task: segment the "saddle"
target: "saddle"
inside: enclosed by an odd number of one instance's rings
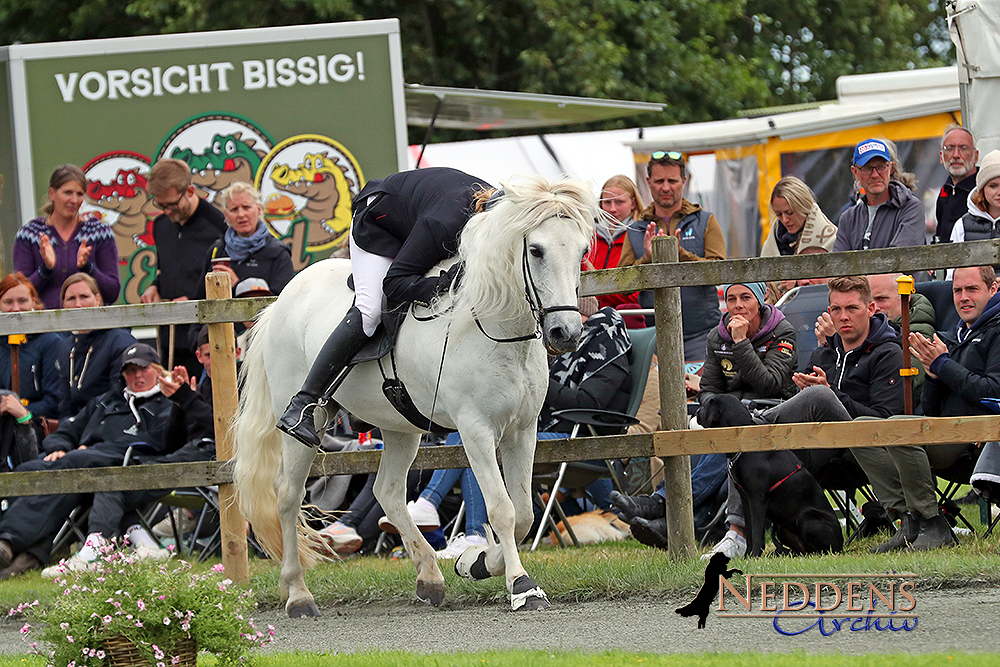
[[[397,373],[393,352],[400,328],[410,311],[410,303],[397,303],[389,304],[383,296],[382,318],[380,323],[366,345],[351,360],[349,367],[368,362],[377,361],[384,380],[382,387],[383,392],[390,404],[408,421],[415,426],[429,432],[446,434],[456,430],[445,427],[432,421],[421,413],[416,407]],[[388,376],[381,360],[388,355],[393,377]],[[348,278],[348,286],[354,291],[353,275]]]

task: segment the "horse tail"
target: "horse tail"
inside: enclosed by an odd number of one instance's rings
[[[233,473],[239,507],[245,519],[251,523],[256,537],[265,552],[278,561],[283,557],[283,541],[278,504],[279,497],[284,497],[288,490],[280,473],[283,452],[281,434],[277,429],[266,365],[265,350],[269,342],[266,337],[274,311],[273,305],[261,311],[250,334],[240,373],[239,408],[233,424],[236,447],[235,463]],[[307,569],[324,558],[320,552],[325,544],[320,534],[306,523],[306,514],[300,512],[297,520],[300,563]]]
[[[275,419],[264,356],[266,344],[264,336],[269,326],[273,306],[269,306],[260,313],[250,335],[240,373],[239,408],[233,424],[236,449],[233,473],[239,506],[244,517],[250,522],[261,545],[272,558],[282,558],[283,546],[278,510],[276,481],[282,457],[281,434],[275,427]]]

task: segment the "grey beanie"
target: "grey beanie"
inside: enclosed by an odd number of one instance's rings
[[[977,190],[981,193],[986,183],[1000,176],[1000,150],[993,150],[982,159],[976,179],[976,184]]]

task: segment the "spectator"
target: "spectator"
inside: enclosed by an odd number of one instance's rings
[[[890,274],[875,274],[868,276],[876,311],[884,313],[896,330],[901,332],[902,312],[897,280],[903,274],[894,273]],[[909,331],[920,333],[930,339],[935,333],[936,314],[933,305],[928,298],[919,293],[909,294]],[[911,357],[911,361],[919,374],[913,377],[913,404],[918,407],[926,371],[918,359]],[[834,333],[833,322],[826,317],[829,325],[823,340]]]
[[[203,325],[200,329],[196,353],[206,372],[205,378],[196,388],[185,367],[178,364],[170,375],[162,374],[157,381],[160,392],[172,402],[163,436],[162,453],[141,454],[134,459],[136,463],[147,464],[209,461],[215,458],[215,428],[212,405],[211,352],[208,340],[208,325]],[[101,492],[94,495],[92,510],[88,519],[88,535],[83,548],[61,564],[44,569],[41,576],[52,578],[65,571],[87,570],[96,560],[100,550],[112,538],[122,533],[139,558],[166,559],[171,556],[145,528],[137,511],[164,496],[172,486],[158,489]],[[179,533],[183,534],[194,527],[196,520],[187,510],[178,509],[176,515]],[[163,532],[162,522],[153,528]],[[165,520],[169,531],[170,521],[168,516]]]
[[[261,278],[251,277],[243,280],[236,284],[234,290],[234,298],[248,298],[274,296],[266,280]],[[239,348],[245,351],[249,342],[249,334],[255,322],[251,320],[242,322],[243,331],[237,331],[236,341]]]
[[[153,222],[153,235],[157,253],[157,273],[151,285],[142,293],[142,303],[165,301],[183,301],[194,297],[200,288],[204,289],[204,260],[210,246],[227,230],[223,214],[211,204],[197,196],[192,180],[190,167],[183,161],[166,158],[157,162],[150,171],[147,183],[155,204],[162,212]],[[184,330],[175,335],[174,354],[175,361],[186,366],[191,375],[200,375],[201,368],[189,346],[188,327],[180,327]],[[167,348],[170,338],[168,326],[160,326],[159,331],[160,346],[165,358],[170,357]]]
[[[851,170],[865,192],[858,204],[844,211],[839,220],[834,252],[923,245],[925,233],[924,211],[921,201],[903,185],[893,179],[894,175],[890,150],[886,143],[877,139],[868,139],[858,144],[855,149]]]
[[[106,302],[113,303],[117,300],[120,287],[117,246],[111,228],[95,217],[82,217],[79,212],[86,189],[86,177],[76,165],[66,164],[56,168],[50,178],[48,193],[49,203],[43,208],[44,216],[33,219],[19,229],[15,237],[13,255],[15,269],[25,275],[36,288],[45,308],[60,308],[60,288],[66,278],[73,273],[82,272],[89,274],[95,279]]]
[[[953,291],[955,306],[961,320],[955,332],[942,332],[928,339],[917,333],[911,333],[909,340],[911,351],[927,370],[921,405],[926,416],[950,416],[992,414],[979,400],[1000,396],[1000,311],[995,272],[991,266],[956,269],[953,279]],[[958,543],[945,517],[938,512],[931,466],[941,469],[949,468],[968,447],[965,443],[922,447],[888,447],[866,448],[863,454],[856,451],[855,455],[868,474],[877,496],[888,511],[901,517],[900,528],[891,540],[876,548],[881,551],[904,549],[927,550]]]
[[[59,391],[58,418],[62,420],[77,414],[92,397],[106,393],[121,376],[120,358],[123,352],[137,341],[128,330],[120,328],[72,332],[59,342],[56,364],[59,374]],[[62,308],[67,309],[104,306],[104,302],[93,278],[83,272],[71,275],[63,284],[60,295]]]
[[[19,360],[19,371],[18,375],[19,397],[6,395],[0,405],[0,413],[27,421],[34,419],[36,425],[40,424],[39,417],[55,418],[58,410],[59,380],[56,351],[62,339],[57,333],[28,334],[26,342],[18,346]],[[40,309],[39,295],[29,280],[19,271],[0,279],[0,312],[6,313],[23,312]],[[11,347],[7,337],[0,338],[0,389],[13,390]],[[27,401],[26,406],[19,399]]]
[[[687,178],[686,164],[681,153],[657,151],[652,154],[647,166],[647,180],[653,199],[653,203],[642,212],[642,220],[648,223],[644,234],[630,232],[623,246],[619,267],[651,263],[651,243],[654,236],[664,234],[677,236],[679,240],[679,260],[683,262],[726,259],[725,240],[716,216],[682,197]],[[716,286],[712,285],[681,287],[681,300],[685,361],[704,360],[707,335],[721,318]]]
[[[798,392],[791,376],[797,367],[794,329],[779,310],[765,303],[765,285],[759,282],[728,284],[724,289],[728,312],[721,318],[718,327],[709,334],[706,357],[700,388],[700,398],[720,393],[733,394],[740,398],[787,399]],[[644,544],[666,548],[667,540],[665,509],[665,490],[662,486],[649,498],[641,496],[629,497],[613,492],[611,496],[612,502],[632,527],[633,536]],[[713,514],[710,503],[727,477],[728,462],[725,454],[710,454],[701,457],[692,472],[693,509],[698,517],[696,525],[706,524]]]
[[[950,242],[958,242],[1000,238],[1000,150],[993,150],[985,156],[975,178],[975,185],[968,197],[968,210],[952,228]]]
[[[883,313],[876,313],[867,279],[863,277],[840,277],[829,281],[829,313],[837,331],[811,355],[812,373],[793,373],[792,380],[801,391],[792,398],[760,415],[763,423],[784,423],[826,421],[846,421],[863,416],[885,418],[903,411],[903,392],[898,372],[902,362],[902,352],[897,334]],[[730,530],[710,553],[721,552],[732,558],[746,554],[746,546],[741,498],[730,484],[727,520]],[[810,472],[818,471],[842,453],[837,450],[799,450],[795,453]]]
[[[114,466],[122,465],[127,450],[132,446],[136,455],[160,453],[170,402],[160,391],[156,383],[163,371],[155,351],[147,345],[136,343],[124,352],[121,360],[126,387],[123,392],[113,389],[93,399],[76,415],[64,421],[57,431],[45,438],[41,444],[47,456],[18,466],[17,471],[57,470]],[[90,494],[70,493],[19,497],[13,500],[0,523],[0,579],[35,569],[48,561],[52,538],[72,510]]]
[[[941,141],[940,160],[949,175],[942,187],[936,202],[936,229],[934,237],[934,243],[946,243],[951,241],[952,231],[955,225],[969,210],[968,199],[976,185],[979,154],[975,147],[975,138],[969,130],[958,125],[951,125],[946,129]]]
[[[216,241],[209,249],[204,259],[203,270],[205,274],[213,270],[213,263],[220,258],[228,258],[228,265],[219,267],[230,273],[233,288],[242,280],[253,277],[265,280],[271,292],[277,296],[294,275],[290,248],[276,239],[262,219],[262,204],[259,192],[249,183],[235,182],[220,194],[219,200],[222,205],[228,227],[223,238]],[[203,279],[196,291],[196,298],[204,298],[206,293]]]
[[[603,186],[600,198],[600,205],[603,211],[614,220],[599,219],[596,227],[591,249],[584,261],[584,270],[615,268],[619,262],[628,229],[644,230],[645,226],[638,222],[642,211],[641,201],[635,183],[625,175],[617,175],[607,180]],[[616,308],[623,304],[634,304],[638,307],[638,293],[601,295],[597,297],[599,306]]]
[[[832,250],[836,238],[837,228],[822,212],[812,192],[806,184],[794,176],[788,176],[779,180],[771,193],[770,206],[774,217],[761,252],[762,257],[803,254],[806,249],[821,248],[827,252]]]

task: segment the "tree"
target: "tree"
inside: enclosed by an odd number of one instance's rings
[[[0,0],[0,42],[35,42],[396,17],[400,20],[405,79],[414,83],[664,102],[667,111],[599,125],[603,127],[697,121],[729,117],[746,108],[835,98],[835,80],[842,74],[925,67],[948,63],[950,47],[939,0],[802,0],[791,5],[777,0],[591,0],[214,0],[131,0],[122,5],[103,0]]]

